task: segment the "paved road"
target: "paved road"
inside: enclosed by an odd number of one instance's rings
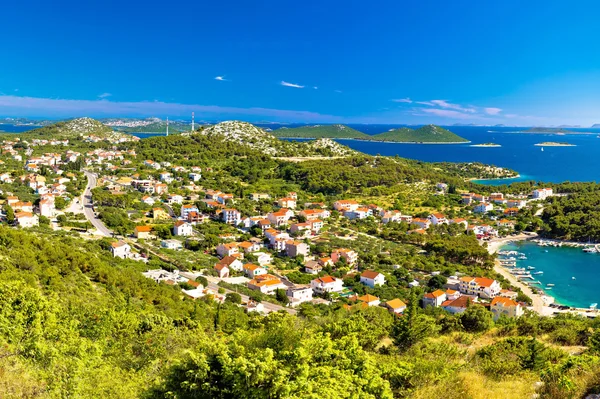
[[[113,236],[112,231],[105,226],[101,220],[97,218],[93,211],[92,196],[91,190],[96,187],[97,181],[96,175],[88,171],[84,171],[87,178],[88,182],[83,194],[82,199],[83,208],[86,219],[94,226],[101,235],[106,236]]]

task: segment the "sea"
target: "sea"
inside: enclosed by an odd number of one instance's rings
[[[600,270],[600,254],[583,252],[582,248],[566,247],[542,247],[532,242],[525,241],[523,242],[511,243],[502,247],[503,250],[514,250],[523,253],[527,256],[527,260],[518,260],[516,266],[526,268],[530,266],[535,267],[531,272],[543,271],[543,274],[532,276],[542,284],[533,285],[541,289],[548,295],[554,297],[556,302],[562,305],[584,308],[588,308],[593,303],[600,303],[600,290],[598,290],[598,270]],[[555,284],[551,288],[546,284]]]

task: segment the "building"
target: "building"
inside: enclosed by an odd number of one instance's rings
[[[357,301],[361,302],[367,305],[368,306],[379,306],[380,304],[380,299],[376,296],[370,294],[366,294],[357,298],[356,297]]]
[[[507,200],[506,205],[510,208],[515,208],[520,209],[526,206],[527,202],[526,200],[522,199],[509,199],[511,200]]]
[[[452,300],[447,300],[442,303],[441,307],[450,313],[454,314],[463,313],[470,305],[470,304],[475,302],[476,298],[468,295],[464,295]]]
[[[376,286],[380,286],[385,284],[385,276],[382,274],[374,271],[366,270],[361,274],[360,279],[361,283],[370,287],[373,288]]]
[[[427,306],[438,307],[442,305],[447,299],[446,293],[445,292],[440,290],[433,291],[435,292],[425,294],[422,301],[423,301],[423,308],[426,308]]]
[[[341,292],[343,289],[343,280],[330,276],[324,276],[319,278],[318,278],[311,281],[311,287],[316,294],[330,293],[335,292]]]
[[[167,213],[165,209],[157,207],[158,208],[153,208],[152,212],[153,218],[153,219],[157,220],[162,219],[169,219],[170,217],[168,213]]]
[[[481,214],[493,211],[494,208],[492,204],[490,203],[482,202],[475,206],[474,211],[476,213],[481,213]]]
[[[523,309],[521,305],[517,302],[509,298],[500,296],[494,298],[491,302],[490,309],[493,314],[494,320],[496,320],[503,315],[511,318],[520,317],[523,313]]]
[[[267,219],[271,222],[271,225],[278,227],[287,224],[290,218],[294,215],[292,211],[288,209],[284,208],[283,208],[276,212],[272,212],[267,215]]]
[[[351,200],[337,200],[333,205],[334,209],[341,212],[350,211],[351,211],[355,210],[359,208],[359,206],[358,202]]]
[[[396,298],[396,299],[391,300],[384,303],[383,302],[383,306],[389,310],[391,312],[396,314],[400,314],[404,312],[406,308],[406,304],[402,301],[401,300]]]
[[[542,200],[547,198],[553,195],[553,189],[549,188],[544,188],[542,189],[537,189],[533,191],[532,195],[534,199],[540,199]]]
[[[278,201],[278,205],[282,208],[296,209],[296,199],[288,197],[284,198],[280,198]]]
[[[357,208],[350,210],[344,211],[344,216],[350,220],[360,220],[365,219],[373,215],[372,210],[368,208]]]
[[[38,225],[39,224],[39,220],[38,216],[30,212],[28,212],[23,211],[15,214],[15,218],[17,222],[18,225],[24,228],[33,227]]]
[[[166,240],[162,240],[161,243],[161,247],[167,249],[171,250],[175,250],[177,251],[182,249],[183,247],[180,241],[179,241],[175,239],[168,239]]]
[[[40,215],[45,217],[50,218],[54,217],[55,213],[55,208],[54,201],[51,199],[42,199],[39,203],[39,211]]]
[[[259,243],[250,241],[246,241],[238,244],[238,248],[244,251],[244,253],[248,254],[249,253],[253,253],[258,251],[261,249],[261,245]]]
[[[150,238],[150,234],[152,229],[151,226],[136,226],[134,229],[134,234],[136,238],[141,239],[146,239]]]
[[[419,228],[424,229],[428,229],[431,225],[432,221],[428,219],[418,218],[413,218],[412,220],[412,224],[417,225]]]
[[[266,273],[261,275],[256,276],[255,278],[248,282],[248,288],[254,290],[260,291],[262,293],[267,294],[271,294],[278,289],[287,289],[286,285],[282,283],[280,279],[272,275]]]
[[[185,220],[187,220],[190,212],[194,212],[198,213],[200,212],[198,208],[194,205],[188,204],[184,204],[186,205],[182,205],[180,213],[181,218]]]
[[[226,264],[216,263],[218,264],[215,264],[214,268],[216,271],[219,278],[228,278],[229,276],[230,270],[227,266]]]
[[[268,271],[264,268],[260,266],[253,264],[247,263],[249,264],[244,265],[243,268],[245,274],[250,278],[254,278],[261,275],[266,275]]]
[[[222,243],[217,246],[216,251],[219,256],[223,258],[229,256],[239,253],[238,244],[238,243],[233,242],[231,243]]]
[[[499,295],[501,290],[500,282],[489,278],[477,277],[463,277],[459,279],[459,290],[462,294],[479,296],[480,298],[491,299]]]
[[[273,259],[271,254],[270,253],[260,252],[256,252],[252,254],[256,257],[256,262],[261,266],[265,266],[271,264],[272,260]]]
[[[176,236],[191,236],[193,233],[193,229],[191,224],[183,221],[176,221],[174,225],[173,230],[173,234]]]
[[[237,225],[241,222],[241,213],[235,209],[227,208],[229,209],[223,209],[221,213],[221,217],[222,221],[228,224]]]
[[[235,256],[226,256],[217,263],[223,265],[227,266],[230,271],[232,270],[237,271],[242,271],[244,266],[242,262]]]
[[[290,306],[294,307],[304,302],[308,302],[312,301],[313,297],[313,291],[311,287],[302,285],[304,286],[287,287],[286,294],[289,300]]]
[[[345,259],[347,264],[351,266],[355,265],[357,263],[358,259],[358,254],[354,251],[349,249],[341,248],[332,252],[331,257],[333,263],[337,263],[341,258]]]
[[[448,220],[445,215],[444,215],[440,213],[434,213],[429,216],[429,219],[433,225],[446,224],[450,223],[448,221]]]
[[[299,216],[303,217],[307,221],[315,220],[320,219],[326,219],[330,217],[330,211],[325,209],[305,209],[299,213]]]
[[[131,249],[130,245],[123,241],[117,241],[119,242],[115,242],[111,243],[111,251],[114,257],[118,257],[124,259],[129,257],[131,253]]]
[[[254,193],[250,194],[250,199],[254,201],[266,200],[270,199],[270,195],[265,193]]]
[[[306,257],[309,253],[309,247],[306,243],[292,240],[288,240],[285,245],[286,255],[291,258],[298,256]]]
[[[317,261],[312,260],[305,263],[304,270],[307,274],[313,274],[315,275],[319,273],[323,270],[323,266]]]

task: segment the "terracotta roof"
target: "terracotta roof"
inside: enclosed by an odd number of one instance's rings
[[[404,307],[406,307],[406,304],[401,300],[396,298],[396,299],[391,300],[386,302],[386,305],[392,309],[398,309]]]
[[[367,303],[373,302],[379,300],[379,298],[375,296],[370,294],[367,294],[357,298],[359,301]]]
[[[469,301],[473,301],[471,297],[467,295],[463,295],[453,300],[448,300],[442,303],[441,307],[448,307],[446,306],[461,308],[466,308]]]
[[[136,226],[135,229],[136,232],[150,232],[152,228],[151,226]]]
[[[360,276],[368,279],[375,279],[380,273],[374,271],[366,270]]]
[[[318,281],[324,284],[334,283],[336,280],[334,277],[330,276],[323,276],[312,281]]]
[[[518,305],[518,303],[509,298],[503,297],[496,297],[492,300],[491,305],[493,306],[497,306],[497,305],[505,307],[516,306]]]
[[[440,290],[437,290],[431,293],[425,294],[424,297],[432,299],[433,298],[437,298],[445,294],[446,293]]]

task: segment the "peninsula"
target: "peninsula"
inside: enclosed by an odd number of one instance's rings
[[[475,144],[469,145],[472,147],[501,147],[501,145],[500,144],[492,143],[484,143],[480,144]]]
[[[404,127],[373,135],[369,135],[344,125],[316,125],[294,128],[281,128],[272,132],[273,135],[280,138],[320,138],[343,139],[355,139],[369,141],[374,141],[404,143],[435,144],[448,144],[467,143],[470,141],[463,138],[448,130],[436,125],[428,125],[415,129]]]

